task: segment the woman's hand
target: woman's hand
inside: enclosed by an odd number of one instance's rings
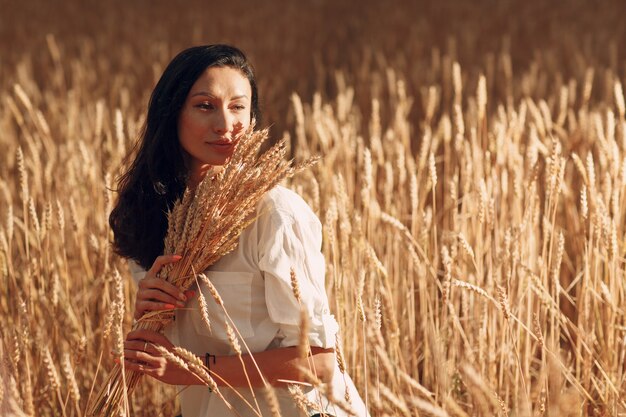
[[[201,380],[197,378],[190,372],[169,361],[158,352],[154,345],[159,345],[170,351],[174,346],[165,336],[157,332],[149,330],[142,329],[129,332],[124,345],[124,365],[126,370],[133,370],[155,378],[167,384],[184,385],[203,384]]]
[[[143,279],[138,282],[138,291],[136,295],[134,318],[138,320],[147,312],[151,311],[172,310],[178,307],[184,307],[186,300],[194,295],[193,291],[182,292],[172,284],[162,279],[157,277],[157,273],[167,264],[179,261],[182,257],[179,255],[163,255],[156,258],[152,266],[146,273]]]

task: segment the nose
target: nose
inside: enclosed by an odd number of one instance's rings
[[[215,118],[213,126],[213,129],[215,133],[220,135],[224,135],[232,130],[234,123],[234,118],[232,114],[226,109],[219,109],[215,114]]]

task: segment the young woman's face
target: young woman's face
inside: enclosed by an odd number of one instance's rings
[[[251,120],[251,87],[249,81],[241,71],[228,67],[208,67],[193,85],[180,112],[178,122],[178,135],[181,146],[189,156],[189,167],[192,177],[198,175],[210,166],[224,165],[233,152],[240,136],[249,127]]]

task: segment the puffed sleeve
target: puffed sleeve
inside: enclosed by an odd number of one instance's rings
[[[293,292],[291,281],[291,268],[295,271],[300,293],[301,303],[309,317],[308,339],[311,346],[329,348],[334,346],[338,325],[334,317],[330,313],[328,301],[325,290],[325,261],[321,252],[322,234],[321,224],[313,212],[296,214],[277,210],[267,216],[260,232],[259,241],[259,266],[264,276],[266,302],[270,319],[279,325],[280,347],[297,346],[300,333],[300,305]]]

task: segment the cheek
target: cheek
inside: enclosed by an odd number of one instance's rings
[[[251,116],[248,114],[247,114],[238,119],[238,123],[240,128],[245,130],[246,129],[250,126],[251,120]]]
[[[178,130],[179,140],[183,143],[190,143],[199,137],[201,138],[206,128],[202,123],[191,115],[185,113],[181,113],[178,124]]]
[[[188,117],[181,116],[178,125],[178,137],[181,148],[188,153],[193,153],[194,143],[197,142],[193,139],[198,136],[194,128],[193,124],[189,123]]]

